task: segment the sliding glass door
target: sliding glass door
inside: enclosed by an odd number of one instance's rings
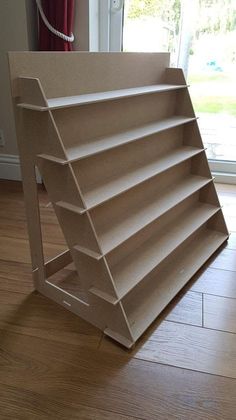
[[[236,174],[236,0],[125,0],[124,5],[123,28],[123,51],[169,51],[171,55],[171,65],[182,67],[191,86],[191,93],[196,113],[200,117],[199,123],[203,140],[207,150],[207,154],[213,171],[231,174],[230,179]]]

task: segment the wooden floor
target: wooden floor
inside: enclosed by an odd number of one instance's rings
[[[16,182],[2,181],[0,185],[1,192],[0,199],[0,359],[0,419],[28,420],[41,419],[99,419],[126,420],[130,419],[229,420],[236,420],[236,186],[217,185],[228,227],[232,232],[228,244],[218,252],[150,328],[132,351],[127,351],[102,335],[100,331],[46,298],[33,291],[30,269],[30,261],[21,184]],[[40,190],[40,201],[46,257],[52,257],[65,248],[63,238],[45,192]]]

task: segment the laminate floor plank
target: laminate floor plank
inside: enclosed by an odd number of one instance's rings
[[[188,325],[193,325],[202,326],[202,295],[203,294],[191,291],[184,294],[179,294],[168,306],[164,314],[161,315],[165,319],[169,321],[190,324]],[[166,318],[165,315],[167,313]]]
[[[209,373],[215,375],[220,375],[232,378],[236,378],[236,334],[231,334],[226,332],[218,331],[187,325],[163,321],[145,343],[138,348],[135,354],[135,358],[171,365],[193,370]]]
[[[62,342],[79,346],[86,346],[94,348],[98,347],[102,335],[101,331],[54,302],[36,292],[26,295],[1,291],[0,294],[0,328],[9,331],[33,337],[37,337],[58,342]]]
[[[113,354],[84,347],[52,342],[5,331],[0,347],[0,382],[4,386],[22,388],[22,399],[26,392],[35,393],[44,399],[46,395],[52,401],[75,408],[84,405],[99,410],[110,411],[113,419],[113,412],[129,417],[134,417],[151,420],[180,420],[234,420],[236,409],[236,382],[230,379],[148,362],[132,358],[128,351],[121,349],[122,354]],[[170,322],[166,324],[175,325]]]
[[[210,267],[198,274],[194,277],[192,281],[190,290],[192,291],[209,294],[232,298],[236,299],[236,272],[232,271],[229,271],[221,269],[217,269]]]
[[[7,260],[0,260],[0,291],[4,291],[15,292],[25,294],[31,293],[34,289],[33,285],[32,276],[31,264],[29,263],[16,262]]]
[[[217,253],[216,257],[211,260],[210,263],[210,267],[218,269],[222,269],[236,272],[236,250],[234,250],[225,248],[219,253]]]
[[[28,240],[24,239],[12,238],[2,236],[0,238],[1,260],[9,260],[10,262],[29,263],[31,262],[30,255],[29,245]],[[54,257],[65,250],[65,246],[51,243],[44,243],[44,247],[45,257],[49,259]]]
[[[205,295],[203,300],[204,304],[204,326],[208,328],[230,332],[236,334],[236,300],[234,299],[221,297],[219,296]]]
[[[54,419],[59,420],[110,420],[111,418],[114,420],[132,420],[136,418],[102,410],[100,410],[84,406],[77,403],[75,407],[57,400],[53,400],[50,396],[43,396],[35,392],[29,390],[25,391],[18,387],[2,385],[2,387],[0,382],[0,397],[1,401],[0,405],[1,409],[1,420],[8,420],[12,419],[17,420],[50,420]]]
[[[0,236],[11,238],[23,239],[28,240],[28,235],[27,230],[26,223],[20,220],[14,219],[14,222],[11,221],[11,219],[5,217],[1,218],[0,231]],[[61,244],[65,245],[66,244],[60,227],[56,228],[54,224],[48,223],[42,223],[42,233],[43,239],[46,243]]]

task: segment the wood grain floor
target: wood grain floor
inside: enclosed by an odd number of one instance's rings
[[[125,350],[103,335],[100,331],[33,290],[30,269],[30,260],[21,183],[0,181],[0,366],[0,420],[63,419],[99,419],[126,420],[130,419],[235,420],[236,416],[236,186],[217,185],[227,223],[232,232],[229,241],[189,283],[151,326],[132,351]],[[66,248],[62,235],[45,192],[40,190],[40,207],[42,219],[45,257],[49,258]]]

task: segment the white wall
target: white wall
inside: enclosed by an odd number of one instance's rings
[[[8,68],[7,51],[28,50],[34,46],[35,46],[35,33],[31,33],[29,25],[28,27],[29,22],[35,22],[35,18],[33,18],[34,9],[33,6],[33,1],[23,0],[0,0],[0,67],[1,71],[0,84],[0,128],[3,129],[5,138],[5,146],[0,148],[0,154],[18,155],[16,140],[14,117],[11,99],[10,86]]]
[[[73,31],[75,38],[75,40],[73,46],[74,50],[81,51],[88,51],[89,49],[89,1],[92,1],[90,0],[75,0],[75,12],[74,27]],[[92,0],[93,2],[98,0]]]
[[[0,0],[0,96],[0,129],[4,130],[5,146],[0,148],[0,178],[11,179],[20,179],[20,170],[14,119],[8,70],[8,66],[7,51],[20,51],[37,50],[37,10],[35,0]],[[74,30],[75,36],[75,49],[85,51],[89,49],[89,4],[88,0],[75,0],[75,26]]]

